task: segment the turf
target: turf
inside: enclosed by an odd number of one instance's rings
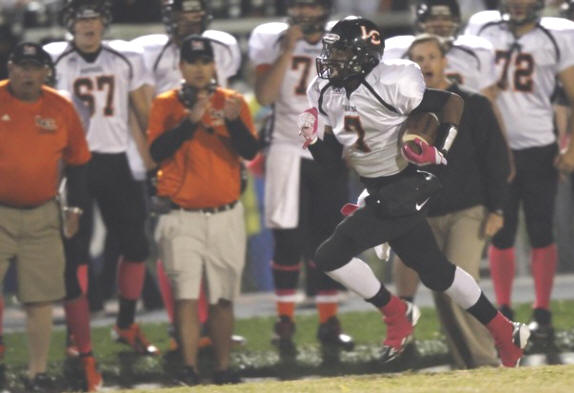
[[[296,317],[297,329],[295,339],[299,353],[295,359],[280,359],[276,350],[269,342],[274,321],[273,317],[252,318],[237,321],[235,332],[246,337],[248,345],[232,352],[232,366],[241,370],[243,376],[250,378],[273,378],[291,380],[303,377],[334,376],[345,374],[370,374],[423,368],[450,362],[434,309],[422,308],[422,316],[416,330],[418,352],[414,352],[403,361],[384,368],[380,363],[380,343],[385,331],[380,315],[375,312],[354,312],[340,315],[345,331],[354,337],[357,345],[352,352],[338,354],[322,353],[316,341],[317,320],[315,315],[301,315]],[[93,328],[94,350],[106,383],[128,388],[137,383],[150,383],[173,384],[173,359],[179,364],[178,358],[150,357],[141,357],[134,354],[125,346],[112,342],[109,328]],[[552,304],[559,348],[566,351],[574,351],[574,301],[557,301]],[[5,335],[6,350],[5,359],[7,364],[9,384],[18,386],[18,374],[23,373],[27,359],[26,338],[23,332]],[[65,333],[62,329],[54,332],[50,355],[49,372],[58,378],[60,384],[66,384],[76,379],[73,363],[65,363],[64,352]],[[142,327],[149,339],[165,353],[168,347],[167,324],[147,324]],[[204,353],[200,359],[202,376],[207,382],[210,378],[212,359],[209,353]],[[516,306],[517,319],[525,321],[530,317],[530,305]]]
[[[193,392],[202,393],[216,392],[227,393],[247,393],[262,392],[285,393],[289,392],[306,393],[338,392],[345,393],[383,392],[402,393],[536,393],[572,393],[572,383],[574,379],[574,366],[545,366],[534,368],[502,369],[482,369],[467,371],[457,371],[441,373],[422,373],[416,374],[410,373],[363,376],[351,376],[282,382],[266,381],[264,386],[260,382],[229,386],[198,386],[193,388]],[[159,393],[177,393],[190,392],[189,387],[153,390]],[[142,393],[150,390],[124,390],[123,393]]]

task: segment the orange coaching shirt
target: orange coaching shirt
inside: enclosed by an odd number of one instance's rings
[[[230,136],[223,117],[223,108],[226,97],[237,93],[218,87],[211,97],[211,103],[192,138],[184,142],[173,156],[161,162],[158,180],[158,195],[170,197],[173,202],[185,208],[197,208],[216,207],[236,201],[240,196],[240,157],[232,147]],[[148,139],[150,145],[162,133],[175,127],[181,122],[186,114],[186,110],[178,98],[178,88],[158,96],[153,102],[149,120]],[[255,137],[256,133],[247,103],[243,99],[240,115],[241,120]]]
[[[36,102],[27,102],[15,98],[8,90],[8,80],[0,81],[0,203],[17,207],[31,207],[40,205],[55,197],[61,175],[62,161],[68,165],[81,165],[89,161],[90,155],[81,123],[72,103],[51,88],[43,87],[43,94]]]

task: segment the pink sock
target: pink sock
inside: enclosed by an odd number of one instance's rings
[[[515,263],[514,248],[503,249],[499,249],[493,246],[489,246],[489,259],[492,279],[497,302],[499,306],[510,306],[511,302],[511,295],[515,271]]]
[[[202,324],[206,323],[208,316],[208,303],[205,291],[205,288],[203,280],[202,281],[200,287],[200,292],[198,302],[198,313],[199,319]]]
[[[533,308],[539,308],[548,309],[552,290],[553,288],[553,283],[557,262],[557,252],[555,243],[548,246],[540,248],[533,248],[531,256],[531,269],[534,280],[536,300]]]
[[[78,283],[84,295],[87,294],[88,286],[88,265],[86,264],[82,264],[84,265],[79,265],[76,272]]]
[[[169,319],[171,324],[174,325],[174,304],[173,293],[170,281],[165,271],[162,260],[157,260],[156,265],[156,270],[158,283],[164,305]]]
[[[129,261],[122,258],[119,263],[118,270],[118,286],[120,295],[127,300],[136,300],[140,297],[143,286],[145,275],[145,262],[139,262]]]
[[[90,317],[89,306],[85,295],[82,295],[78,298],[70,301],[66,301],[64,305],[67,325],[71,333],[74,337],[75,342],[78,347],[80,354],[86,354],[92,351],[90,328]]]

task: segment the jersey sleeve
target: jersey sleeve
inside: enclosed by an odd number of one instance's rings
[[[130,83],[130,91],[134,91],[145,85],[153,86],[154,82],[151,73],[146,66],[144,60],[143,53],[138,51],[138,52],[133,54],[130,60],[132,64],[133,70],[133,74]]]
[[[499,11],[493,10],[488,10],[486,11],[481,11],[477,13],[472,15],[469,19],[464,33],[466,35],[472,35],[477,36],[482,28],[485,24],[500,21],[501,17]]]
[[[561,53],[560,58],[558,65],[558,71],[560,72],[574,65],[574,29],[571,30],[561,31],[558,37],[557,43],[559,47]]]
[[[250,37],[248,45],[248,52],[250,61],[255,67],[266,64],[273,64],[279,55],[280,53],[280,42],[279,44],[280,33],[286,29],[283,23],[268,23],[259,26],[254,29]]]
[[[166,131],[165,122],[168,115],[169,98],[165,95],[169,93],[165,93],[153,99],[150,111],[148,120],[148,124],[147,137],[148,145],[151,145],[156,138]]]
[[[66,114],[65,117],[67,122],[66,126],[68,134],[68,138],[66,147],[63,153],[64,162],[68,165],[75,166],[82,165],[86,163],[90,160],[91,156],[87,143],[84,130],[80,119],[75,109],[71,103],[66,101],[63,109]]]
[[[309,85],[307,89],[307,95],[309,107],[317,109],[319,116],[319,120],[322,125],[331,126],[330,122],[326,115],[319,109],[319,100],[321,93],[321,79],[317,76],[316,76]],[[319,128],[322,129],[322,127]]]
[[[402,115],[407,115],[421,103],[426,87],[422,73],[418,65],[410,61],[403,66],[398,78],[394,85],[395,89],[392,99],[391,105]]]
[[[253,118],[250,111],[249,106],[245,99],[242,95],[241,100],[241,105],[240,118],[245,126],[246,126],[251,134],[252,135],[257,139],[258,139],[258,135],[254,125]]]

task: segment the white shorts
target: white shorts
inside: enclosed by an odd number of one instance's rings
[[[232,209],[216,213],[193,212],[182,210],[174,210],[160,217],[155,236],[166,271],[173,285],[175,299],[198,299],[202,277],[205,275],[207,286],[207,293],[211,304],[215,304],[221,299],[233,301],[240,292],[242,270],[245,264],[246,240],[243,205],[239,201]]]

